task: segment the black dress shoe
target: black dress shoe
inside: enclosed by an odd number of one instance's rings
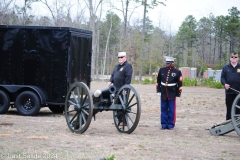
[[[159,129],[164,130],[167,128],[162,127]]]

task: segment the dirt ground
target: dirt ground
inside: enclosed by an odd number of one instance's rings
[[[112,111],[106,111],[98,113],[96,117],[96,121],[92,121],[87,131],[83,134],[72,133],[67,126],[66,120],[64,115],[54,114],[47,108],[42,108],[38,116],[28,117],[18,115],[15,109],[11,109],[5,114],[0,116],[0,160],[13,159],[48,159],[71,160],[94,160],[115,155],[116,160],[138,160],[142,159],[146,160],[150,159],[155,160],[164,159],[203,160],[239,159],[240,138],[235,131],[222,136],[212,136],[207,129],[211,128],[214,124],[225,121],[225,114],[224,93],[224,89],[215,89],[200,87],[183,87],[183,92],[181,97],[177,99],[177,116],[176,127],[172,130],[160,130],[159,109],[160,100],[155,91],[155,85],[146,85],[132,84],[140,95],[142,110],[140,121],[135,131],[131,134],[127,134],[119,133],[113,123]],[[106,87],[106,82],[92,82],[90,89],[92,91]]]

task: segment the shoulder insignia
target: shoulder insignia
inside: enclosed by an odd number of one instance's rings
[[[182,75],[179,80],[181,83],[182,81]]]

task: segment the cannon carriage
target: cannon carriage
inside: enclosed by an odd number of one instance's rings
[[[213,125],[209,130],[209,132],[213,135],[223,135],[231,132],[235,130],[240,137],[240,94],[238,94],[234,100],[233,104],[232,105],[231,115],[231,119],[226,121],[222,123]]]
[[[108,88],[103,88],[105,89],[95,91],[95,93],[90,93],[88,88],[85,84],[80,82],[76,82],[70,89],[66,97],[65,106],[65,115],[66,119],[69,129],[73,132],[80,133],[84,133],[88,128],[90,124],[92,119],[98,112],[107,111],[113,111],[113,118],[115,126],[119,132],[131,134],[135,130],[138,124],[140,118],[141,112],[141,107],[140,98],[138,93],[133,86],[129,85],[123,85],[116,94],[116,90],[113,85]]]

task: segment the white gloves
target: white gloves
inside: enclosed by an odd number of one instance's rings
[[[160,96],[161,96],[161,92],[156,93]]]

